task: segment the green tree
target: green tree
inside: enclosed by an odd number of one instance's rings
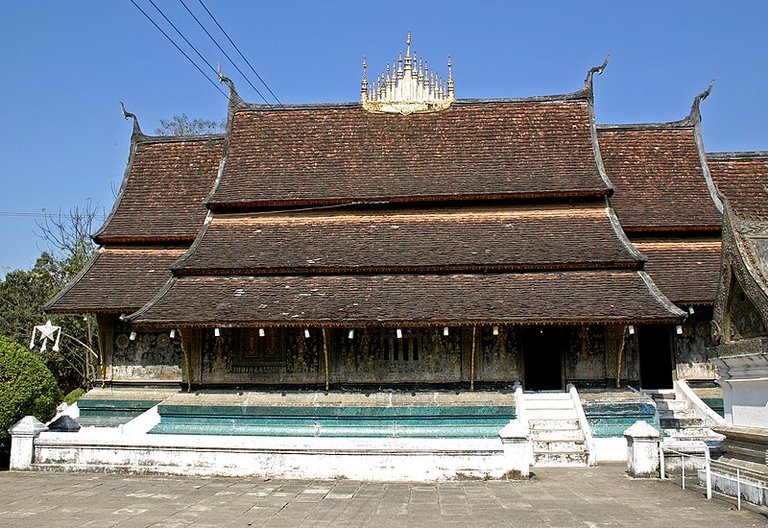
[[[221,133],[224,129],[226,124],[224,121],[220,122],[195,118],[189,118],[186,114],[182,113],[181,115],[176,115],[169,119],[160,119],[160,127],[155,129],[155,134],[163,136],[182,136],[212,134]]]
[[[87,387],[92,376],[87,371],[85,358],[90,352],[75,340],[81,341],[96,349],[91,337],[96,335],[91,319],[80,316],[52,316],[44,312],[44,305],[80,272],[95,250],[95,246],[90,237],[94,222],[101,216],[96,208],[89,204],[82,208],[77,207],[66,213],[50,214],[38,223],[38,235],[47,243],[49,250],[42,253],[31,270],[16,270],[8,273],[0,283],[0,334],[20,343],[28,343],[33,327],[49,319],[77,340],[66,337],[61,339],[59,352],[54,352],[49,345],[46,351],[37,353],[57,379],[60,387],[67,392],[77,387]]]
[[[21,345],[0,335],[0,450],[3,454],[1,458],[6,458],[9,448],[8,428],[25,416],[32,415],[45,422],[54,416],[57,405],[62,401],[62,394],[53,375],[38,356]]]

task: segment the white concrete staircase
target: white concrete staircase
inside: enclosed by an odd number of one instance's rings
[[[579,415],[571,395],[567,392],[561,393],[525,393],[525,409],[530,431],[534,462],[533,466],[544,467],[575,466],[587,466],[589,461],[589,454],[585,435],[580,424]]]
[[[659,420],[659,425],[663,432],[665,437],[673,441],[703,441],[712,447],[720,441],[723,437],[714,432],[706,422],[685,398],[674,389],[666,390],[646,390],[642,391],[653,399],[657,409]]]

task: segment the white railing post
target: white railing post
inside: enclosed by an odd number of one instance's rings
[[[740,512],[741,508],[741,489],[740,474],[740,470],[737,466],[736,470],[737,492],[737,508]]]
[[[712,491],[711,468],[711,462],[709,448],[705,452],[705,466],[706,488],[706,495],[707,499],[712,499]]]
[[[681,453],[680,456],[681,463],[682,477],[682,489],[685,489],[686,485],[685,480],[685,465],[686,461],[685,458],[685,454]]]
[[[665,466],[665,458],[664,451],[663,442],[659,442],[659,449],[660,471],[660,479],[664,481],[666,477]]]

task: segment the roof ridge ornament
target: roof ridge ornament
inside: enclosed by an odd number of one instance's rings
[[[582,90],[592,92],[593,88],[593,76],[596,74],[601,75],[604,70],[607,66],[609,61],[610,55],[606,55],[606,56],[602,64],[599,66],[592,67],[588,72],[586,77],[584,83]]]
[[[388,62],[384,72],[376,77],[376,81],[369,83],[367,76],[367,59],[363,59],[363,72],[361,84],[361,104],[367,111],[377,113],[394,113],[404,115],[439,111],[447,109],[455,99],[454,82],[452,72],[452,59],[448,56],[448,80],[441,79],[435,71],[429,69],[426,61],[411,51],[411,34],[409,30],[406,40],[406,48],[405,55],[401,52],[391,66]]]
[[[714,78],[709,84],[706,90],[702,92],[695,97],[691,107],[690,113],[687,119],[688,120],[696,122],[701,122],[700,102],[705,99],[710,95],[715,82]]]
[[[120,101],[121,108],[125,119],[133,119],[133,126],[132,137],[141,137],[145,136],[141,130],[139,124],[137,116],[133,113],[127,111],[124,102]]]

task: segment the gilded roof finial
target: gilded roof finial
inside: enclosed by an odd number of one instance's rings
[[[367,69],[367,62],[365,56],[362,62],[363,70],[363,74],[361,84],[361,98],[367,99],[368,90]]]
[[[413,53],[411,32],[407,32],[405,56],[400,52],[396,61],[386,64],[385,72],[380,75],[374,90],[369,91],[367,81],[367,64],[364,58],[363,84],[361,88],[361,101],[365,109],[374,112],[385,112],[400,113],[405,115],[416,112],[428,112],[442,110],[449,107],[455,99],[451,58],[448,62],[448,80],[441,79],[435,71],[430,71],[426,62]]]

